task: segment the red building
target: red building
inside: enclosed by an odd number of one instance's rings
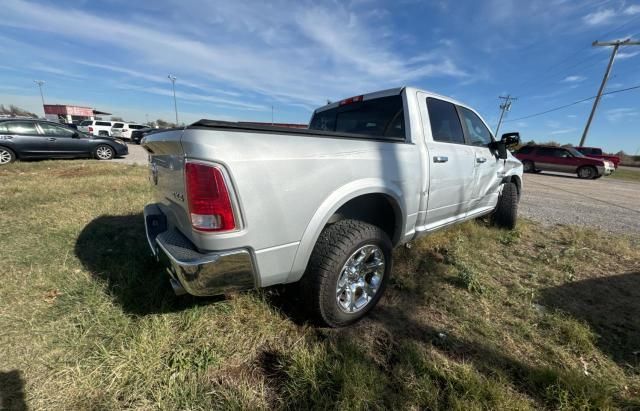
[[[45,116],[48,120],[63,123],[78,123],[84,120],[95,120],[97,115],[110,115],[110,113],[102,112],[89,107],[52,104],[46,104],[42,107],[44,108]]]

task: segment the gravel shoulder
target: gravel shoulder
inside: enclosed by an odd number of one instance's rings
[[[598,180],[581,180],[572,175],[562,174],[540,173],[542,174],[524,174],[524,190],[519,209],[522,216],[548,225],[561,224],[571,224],[600,229],[615,233],[624,233],[634,235],[640,235],[640,183],[629,181],[617,180],[605,177]]]
[[[112,160],[111,161],[119,163],[127,164],[148,165],[148,155],[146,151],[139,145],[131,143],[127,143],[129,151],[129,154],[123,157]]]

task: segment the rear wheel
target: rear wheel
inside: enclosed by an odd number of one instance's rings
[[[109,136],[109,135],[108,131],[100,130],[102,131],[99,131],[98,135],[101,136]]]
[[[598,174],[596,169],[594,167],[590,166],[583,166],[578,169],[577,174],[579,178],[584,179],[591,179],[595,178]]]
[[[385,232],[378,227],[356,220],[342,220],[324,229],[315,246],[301,284],[312,315],[324,324],[333,327],[349,325],[364,317],[377,303],[381,297],[391,272],[392,254],[391,242]]]
[[[492,217],[492,223],[497,226],[503,228],[510,229],[510,230],[515,228],[517,220],[518,196],[516,184],[512,182],[504,183],[503,189],[493,214]]]
[[[3,165],[11,163],[15,161],[16,157],[15,153],[10,149],[5,147],[0,147],[0,165]]]
[[[104,145],[100,145],[95,149],[94,154],[95,157],[100,160],[110,160],[114,158],[115,154],[114,150],[111,146],[103,144]]]

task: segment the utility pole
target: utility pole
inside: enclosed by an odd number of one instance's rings
[[[517,100],[517,98],[516,98],[509,95],[505,96],[499,96],[499,99],[506,100],[498,107],[501,109],[501,113],[498,124],[496,128],[495,135],[496,138],[498,138],[498,134],[503,118],[505,111],[510,111],[511,106],[511,102]]]
[[[607,82],[614,61],[620,46],[640,45],[640,41],[632,41],[629,37],[628,39],[605,42],[594,41],[591,46],[613,46],[612,53],[604,76],[596,97],[590,114],[580,141],[579,146],[583,146],[585,142],[588,132],[596,110]]]
[[[274,107],[275,106],[271,105],[271,125],[274,125]]]
[[[45,104],[43,95],[42,86],[45,82],[46,81],[40,80],[34,80],[34,84],[35,82],[38,86],[40,91],[43,108],[43,113],[44,111],[44,106]],[[46,117],[46,112],[45,115]]]
[[[169,74],[168,77],[172,83],[173,93],[174,100],[174,104],[176,123],[176,127],[180,126],[179,125],[178,120],[178,114],[176,98],[175,90],[175,86],[176,76]]]

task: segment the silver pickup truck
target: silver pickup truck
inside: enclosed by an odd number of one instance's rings
[[[378,302],[391,275],[392,248],[454,223],[489,214],[496,225],[507,228],[515,227],[518,201],[522,190],[522,165],[506,148],[520,141],[517,133],[506,134],[498,142],[482,119],[474,110],[449,98],[407,86],[353,97],[315,109],[307,130],[241,123],[201,120],[183,129],[147,135],[142,144],[150,155],[150,180],[155,187],[156,202],[146,206],[144,212],[148,241],[153,253],[167,264],[175,292],[205,296],[243,289],[299,282],[304,301],[313,316],[328,326],[345,326],[364,316]]]

